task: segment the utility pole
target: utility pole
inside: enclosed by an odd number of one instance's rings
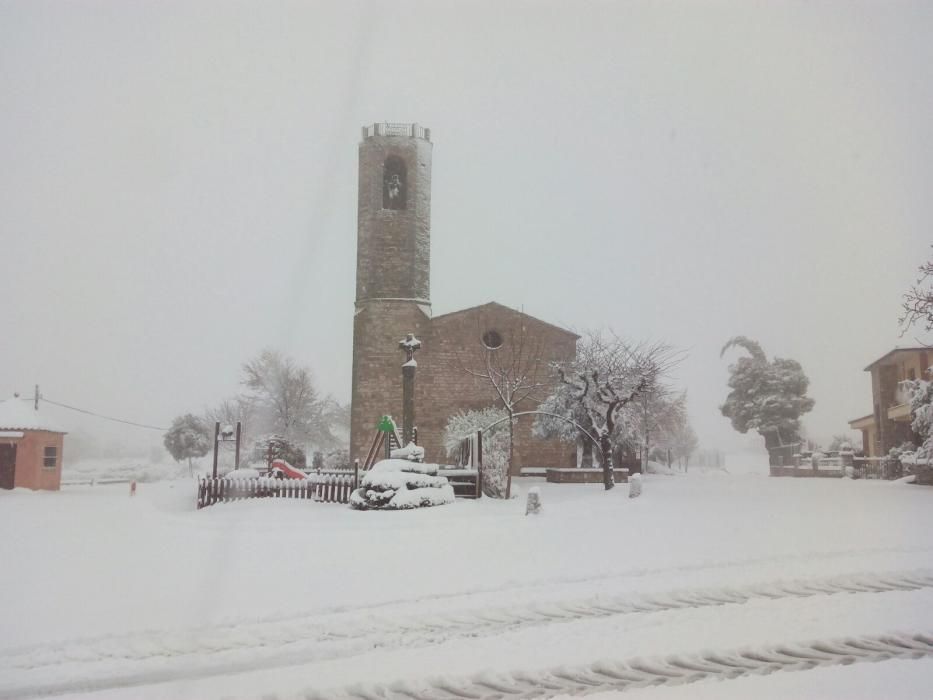
[[[34,391],[34,410],[38,410],[40,394],[39,391],[39,385],[36,383]]]
[[[220,428],[220,422],[215,422],[213,459],[212,470],[212,476],[215,480],[217,477],[218,455],[218,444]]]

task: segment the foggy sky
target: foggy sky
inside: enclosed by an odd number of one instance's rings
[[[899,301],[933,242],[933,4],[926,2],[697,2],[527,3],[43,2],[0,2],[0,256],[1,398],[39,383],[48,398],[157,426],[237,392],[241,363],[265,347],[279,348],[312,367],[321,390],[349,400],[356,235],[357,148],[361,124],[413,120],[433,129],[432,298],[435,315],[495,300],[572,329],[610,327],[633,339],[663,339],[690,352],[677,374],[704,447],[745,445],[717,409],[725,398],[728,358],[718,357],[725,340],[739,333],[759,340],[769,355],[796,358],[809,375],[816,409],[804,419],[809,433],[824,440],[872,409],[866,365],[897,344],[915,344],[916,333],[898,338]],[[161,436],[50,410],[67,427],[150,440]]]

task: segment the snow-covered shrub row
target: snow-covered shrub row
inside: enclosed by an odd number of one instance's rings
[[[363,477],[360,487],[351,494],[350,501],[351,508],[362,510],[377,509],[398,510],[447,504],[454,501],[453,488],[444,477],[437,476],[438,465],[411,462],[403,459],[390,459],[379,462]]]

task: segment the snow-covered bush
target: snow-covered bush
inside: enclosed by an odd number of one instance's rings
[[[482,486],[484,495],[495,498],[504,498],[507,490],[507,475],[509,456],[509,446],[507,420],[483,432],[483,481]],[[449,457],[455,457],[458,453],[462,439],[506,417],[506,412],[497,406],[484,409],[457,413],[450,417],[444,435],[444,444]]]
[[[645,471],[650,474],[661,475],[674,475],[677,473],[665,464],[649,460],[645,467]]]
[[[276,459],[283,459],[295,466],[302,469],[306,467],[306,455],[302,449],[280,435],[270,434],[258,438],[254,443],[250,455],[252,463],[261,463],[270,462]]]
[[[912,422],[911,427],[913,431],[923,439],[923,443],[916,451],[916,458],[923,460],[933,459],[933,381],[920,379],[906,382],[906,393],[911,409]],[[928,369],[927,375],[931,374]]]
[[[828,451],[833,452],[853,452],[855,449],[849,436],[842,434],[838,434],[833,436],[828,448]]]
[[[407,460],[413,462],[423,462],[425,452],[424,447],[416,445],[412,442],[410,442],[403,447],[391,450],[390,455],[390,459],[398,459]]]
[[[329,451],[324,454],[324,468],[328,470],[342,470],[349,469],[351,465],[350,457],[348,449],[339,448]]]
[[[365,474],[358,489],[351,494],[350,505],[355,509],[361,510],[380,509],[393,510],[408,509],[446,504],[454,501],[454,490],[445,477],[436,476],[438,465],[411,462],[403,459],[390,459],[381,461]]]
[[[536,486],[530,488],[527,495],[526,510],[526,515],[540,513],[541,509],[540,491],[538,487]]]
[[[192,459],[205,456],[212,448],[212,437],[207,426],[202,419],[191,414],[186,414],[175,419],[163,438],[163,444],[177,463],[186,458],[189,468],[189,476],[192,470]]]
[[[629,476],[629,498],[635,498],[641,495],[642,491],[642,478],[641,474],[636,473]]]

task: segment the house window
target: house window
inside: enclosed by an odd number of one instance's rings
[[[53,446],[46,446],[44,449],[43,468],[47,469],[55,469],[57,466],[57,447]]]

